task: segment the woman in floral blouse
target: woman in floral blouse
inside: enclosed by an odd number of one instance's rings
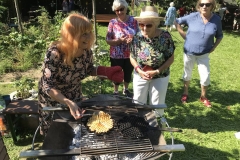
[[[169,83],[170,67],[174,60],[174,52],[175,48],[174,43],[168,31],[162,30],[158,28],[160,21],[160,17],[158,17],[158,12],[156,8],[152,6],[147,6],[142,8],[141,12],[139,17],[135,17],[139,24],[141,31],[137,33],[133,40],[132,51],[130,59],[132,64],[135,69],[133,80],[133,87],[134,95],[133,99],[139,102],[146,104],[147,102],[151,105],[165,104],[165,100],[168,84]],[[163,115],[163,110],[158,110],[159,114]]]
[[[131,42],[133,37],[136,33],[138,30],[138,25],[136,20],[131,16],[127,15],[127,11],[128,5],[126,1],[124,0],[114,0],[112,8],[112,10],[116,13],[117,17],[109,21],[108,30],[106,38],[106,42],[110,45],[110,56],[111,66],[121,66],[124,72],[124,83],[123,94],[127,96],[132,98],[132,93],[128,90],[129,82],[130,84],[133,69],[132,65],[131,65],[129,57],[130,57],[130,50],[129,45]],[[118,96],[118,89],[120,84],[118,83],[114,83],[114,94]]]
[[[42,70],[42,76],[39,82],[39,102],[40,106],[39,110],[40,116],[41,129],[40,133],[46,135],[48,129],[51,123],[52,118],[75,119],[80,119],[84,111],[80,109],[76,102],[80,101],[82,97],[81,84],[81,80],[90,75],[95,76],[99,76],[107,78],[115,82],[123,82],[123,72],[120,66],[110,67],[105,67],[101,66],[95,67],[93,65],[93,55],[91,48],[94,42],[94,35],[92,31],[93,27],[91,21],[83,15],[76,13],[72,13],[67,17],[63,23],[60,33],[60,37],[59,41],[53,42],[48,49],[44,59]],[[70,111],[69,113],[63,112],[57,112],[55,111],[53,116],[50,112],[42,111],[42,107],[56,107],[60,104],[66,105]]]

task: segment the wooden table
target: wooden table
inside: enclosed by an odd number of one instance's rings
[[[14,115],[18,116],[24,114],[29,114],[27,115],[34,114],[38,114],[38,101],[36,100],[12,100],[3,111],[3,112],[6,116],[8,124],[9,129],[14,142],[17,142],[16,129],[15,131],[14,122],[12,116]]]

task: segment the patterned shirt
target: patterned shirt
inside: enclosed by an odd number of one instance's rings
[[[131,16],[129,16],[128,20],[125,22],[121,22],[116,19],[114,19],[110,20],[108,27],[108,31],[106,36],[106,40],[111,40],[120,38],[123,36],[134,36],[138,31],[138,24],[136,20]],[[129,58],[130,56],[130,48],[128,44],[123,44],[123,43],[117,46],[110,46],[110,57],[116,59],[120,59]]]
[[[136,61],[141,68],[142,68],[146,65],[152,67],[153,69],[157,69],[158,68],[164,63],[174,54],[175,46],[171,36],[167,31],[162,30],[161,34],[157,37],[151,38],[145,38],[142,34],[141,32],[138,32],[134,38],[133,42],[132,49],[131,57],[136,60]],[[159,78],[168,76],[170,73],[170,69],[168,68],[164,70],[159,74],[154,76],[153,78]]]
[[[39,102],[40,102],[42,106],[54,106],[59,103],[55,101],[48,95],[48,91],[52,88],[59,90],[60,90],[63,95],[67,98],[73,100],[79,99],[82,95],[81,88],[81,80],[83,80],[86,76],[90,74],[94,68],[93,63],[93,58],[92,51],[86,51],[81,56],[74,59],[73,62],[74,67],[73,68],[64,64],[62,55],[58,56],[59,51],[55,45],[53,45],[48,49],[46,54],[45,57],[42,69],[42,74],[43,74],[40,80],[38,88],[39,88]]]

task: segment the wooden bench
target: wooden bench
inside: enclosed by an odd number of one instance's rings
[[[7,106],[3,111],[3,112],[6,116],[9,127],[9,129],[11,133],[12,138],[14,142],[17,142],[16,127],[14,119],[15,120],[17,121],[20,118],[17,118],[23,114],[31,115],[32,114],[38,115],[38,101],[36,100],[13,100],[12,102],[7,105]]]
[[[116,14],[96,14],[96,22],[107,22],[107,23],[112,19],[117,17]],[[92,20],[93,22],[93,19]]]

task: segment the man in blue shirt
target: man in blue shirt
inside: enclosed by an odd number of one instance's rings
[[[209,54],[214,51],[214,50],[218,45],[221,41],[223,37],[221,20],[219,16],[212,13],[216,6],[216,0],[198,0],[196,6],[197,12],[192,13],[186,16],[176,19],[175,24],[178,31],[182,37],[185,41],[184,46],[184,72],[183,76],[184,84],[184,89],[183,94],[181,98],[182,103],[186,103],[188,100],[188,90],[192,74],[192,70],[196,62],[197,64],[200,77],[201,91],[200,101],[207,107],[211,107],[211,102],[207,99],[206,95],[208,87],[210,84],[210,73],[209,58]],[[188,26],[187,34],[184,32],[181,26],[182,23]]]

